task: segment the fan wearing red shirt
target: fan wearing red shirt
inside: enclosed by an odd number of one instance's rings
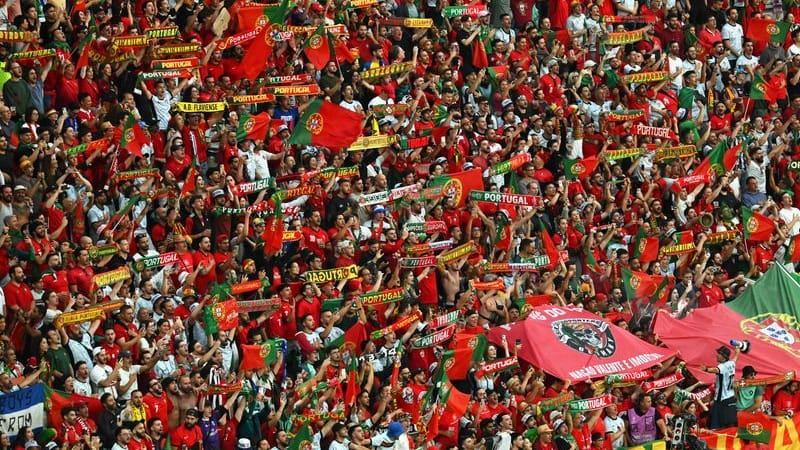
[[[154,444],[151,438],[147,434],[144,422],[139,421],[133,427],[132,432],[132,436],[128,444],[128,450],[154,450]]]
[[[217,262],[211,250],[211,238],[208,236],[201,236],[198,245],[198,250],[192,254],[194,266],[200,269],[195,279],[195,288],[199,295],[205,295],[209,283],[216,282],[217,278],[215,267]]]
[[[321,212],[314,210],[308,220],[308,225],[302,229],[304,239],[309,249],[322,259],[323,263],[326,259],[326,251],[330,251],[330,240],[327,232],[320,227],[322,219]]]
[[[198,450],[202,450],[203,437],[201,428],[197,424],[200,414],[196,408],[190,408],[186,413],[184,423],[179,426],[170,433],[170,441],[173,449]]]
[[[798,411],[798,406],[800,406],[800,395],[798,392],[800,389],[800,382],[792,381],[789,385],[777,392],[772,399],[772,403],[773,411],[776,416],[788,416],[790,417]]]
[[[151,380],[148,385],[149,387],[149,392],[143,396],[143,402],[148,406],[149,410],[152,414],[152,418],[150,420],[156,419],[161,421],[165,432],[168,432],[168,416],[173,407],[167,396],[164,392],[164,387],[161,383],[174,383],[174,381],[170,379],[166,379],[162,381],[156,380]]]
[[[68,271],[68,278],[71,292],[75,293],[79,293],[89,298],[93,283],[94,271],[89,262],[89,255],[87,249],[79,249],[77,255],[77,263],[75,267]]]
[[[720,303],[724,300],[724,294],[721,288],[714,283],[714,274],[707,268],[704,274],[703,283],[700,289],[700,295],[698,301],[698,307],[703,308],[713,306]]]

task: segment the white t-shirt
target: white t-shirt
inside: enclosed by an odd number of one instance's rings
[[[790,206],[781,209],[779,213],[780,218],[788,225],[796,217],[800,217],[800,209]],[[795,223],[790,232],[791,236],[797,235],[800,231],[800,223]]]
[[[607,416],[603,419],[605,428],[607,433],[615,433],[625,428],[624,421],[621,417],[617,416],[617,418],[613,419]],[[613,449],[623,448],[625,445],[624,438],[624,434],[618,438],[611,443]]]
[[[726,400],[735,396],[734,384],[735,370],[735,362],[729,360],[718,365],[719,374],[716,375],[716,382],[714,399]]]
[[[731,48],[738,54],[741,54],[742,50],[743,37],[744,35],[742,26],[738,24],[734,24],[726,23],[722,28],[721,32],[723,41],[727,40],[730,41]]]
[[[131,377],[137,378],[132,384],[128,390],[123,394],[119,394],[119,399],[129,400],[133,391],[138,390],[138,379],[137,375],[140,373],[141,367],[140,365],[132,365],[130,369],[127,370],[120,368],[119,373],[120,377],[119,381],[119,385],[123,386],[127,384]]]
[[[117,399],[116,384],[104,387],[100,386],[100,382],[106,379],[113,372],[113,368],[108,365],[95,365],[90,373],[90,379],[95,388],[96,393],[101,395],[105,393],[111,393]]]

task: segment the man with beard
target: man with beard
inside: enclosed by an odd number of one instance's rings
[[[76,256],[76,266],[68,272],[68,277],[71,293],[79,293],[90,298],[93,283],[92,280],[95,274],[90,262],[88,249],[78,249]]]
[[[162,422],[161,429],[168,433],[168,429],[164,430],[165,426],[168,422],[168,417],[173,405],[171,405],[164,390],[176,382],[171,378],[167,377],[160,381],[154,379],[149,382],[149,393],[143,396],[143,401],[148,407],[150,413],[148,417],[158,419]]]
[[[10,282],[3,287],[3,291],[10,319],[16,318],[18,314],[25,314],[30,311],[34,301],[30,286],[24,282],[26,277],[24,268],[16,264],[9,269]],[[12,329],[12,324],[16,322],[13,319],[9,325],[9,329]]]
[[[277,432],[275,436],[275,441],[276,445],[269,450],[284,450],[288,449],[290,441],[288,434],[282,430]]]
[[[118,429],[121,425],[116,412],[117,407],[115,399],[116,395],[107,392],[102,395],[100,399],[103,409],[98,418],[98,433],[104,448],[108,449],[115,445]],[[95,369],[99,368],[96,364]]]
[[[94,359],[95,363],[93,368],[90,373],[90,378],[96,393],[109,394],[113,396],[112,400],[117,397],[117,393],[116,386],[119,380],[119,365],[113,368],[108,364],[110,357],[104,348],[100,347],[96,347],[93,351]],[[113,439],[113,437],[108,441],[110,445]]]
[[[164,422],[159,418],[151,418],[147,423],[147,427],[150,431],[149,437],[153,445],[153,450],[163,450],[167,446],[166,433],[164,429]]]
[[[132,436],[128,444],[128,450],[154,450],[154,442],[147,433],[145,427],[145,422],[142,421],[135,424],[132,429]]]
[[[200,415],[197,409],[193,407],[186,410],[184,422],[170,433],[170,441],[173,449],[196,450],[202,450],[202,432],[200,427],[196,426],[199,419]],[[185,376],[187,384],[190,381]],[[181,380],[181,386],[183,383],[183,376]]]
[[[128,446],[131,441],[131,431],[127,428],[121,427],[116,430],[115,437],[115,442],[111,449],[112,450],[129,450]]]
[[[67,271],[63,267],[61,256],[57,253],[51,253],[47,259],[47,270],[44,271],[41,276],[44,289],[54,291],[63,299],[69,294],[69,287]]]
[[[171,431],[178,427],[181,421],[190,409],[196,408],[198,400],[193,391],[190,377],[187,375],[183,375],[178,379],[178,383],[172,383],[167,386],[167,397],[173,406],[173,408],[169,413],[168,426]],[[196,414],[193,424],[196,424],[200,416],[196,409],[194,411]],[[173,448],[178,448],[181,446],[175,447],[173,443]]]
[[[61,409],[61,414],[63,421],[59,435],[59,439],[62,444],[66,444],[70,446],[81,443],[82,438],[76,426],[77,415],[75,409],[72,407],[68,406]]]

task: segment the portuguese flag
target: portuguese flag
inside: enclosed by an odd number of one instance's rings
[[[302,48],[302,51],[310,62],[319,70],[323,69],[332,58],[333,50],[323,22],[315,31],[309,35]]]
[[[778,427],[778,423],[763,413],[758,413],[738,412],[737,416],[738,426],[736,437],[742,439],[765,444],[769,444]]]
[[[746,36],[753,40],[766,42],[770,41],[778,43],[783,43],[792,24],[787,22],[778,22],[773,20],[754,18],[749,20]]]
[[[264,254],[267,256],[272,256],[280,252],[283,246],[283,228],[284,226],[282,210],[282,204],[280,196],[273,195],[274,207],[273,212],[268,215],[265,220],[265,229],[261,236],[264,243]]]
[[[542,241],[544,250],[549,259],[549,263],[547,267],[550,269],[554,268],[559,265],[560,259],[560,253],[555,245],[553,240],[543,222],[540,217],[539,222],[541,231]]]
[[[302,425],[298,432],[294,435],[289,443],[288,450],[307,450],[312,448],[311,435],[310,430],[308,425]]]
[[[746,239],[753,241],[766,241],[770,239],[771,235],[775,228],[775,222],[769,218],[759,213],[754,212],[749,208],[742,206],[742,221],[745,240]]]
[[[63,420],[61,413],[61,409],[68,406],[75,407],[80,403],[87,403],[90,417],[98,417],[103,410],[103,407],[98,398],[85,396],[74,393],[70,394],[63,391],[53,389],[45,384],[44,387],[46,399],[50,402],[45,402],[45,406],[49,403],[49,408],[47,412],[47,420],[49,427],[60,431]]]
[[[431,180],[430,187],[442,187],[445,195],[453,197],[457,207],[462,207],[469,196],[469,193],[474,190],[483,190],[484,186],[481,169],[473,169],[465,171],[453,173],[436,177]]]
[[[266,367],[272,364],[277,360],[279,352],[284,344],[282,339],[269,339],[261,344],[250,345],[246,344],[241,344],[242,354],[240,368],[242,370],[252,370]]]
[[[451,350],[446,350],[442,357],[442,365],[447,373],[447,377],[451,379],[458,380],[466,379],[468,373],[471,366],[473,354],[473,349],[466,347],[462,347]]]
[[[653,275],[651,278],[657,285],[655,292],[650,299],[650,303],[660,307],[665,305],[669,299],[670,293],[674,287],[675,281],[674,277]]]
[[[258,24],[262,17],[266,18],[270,24],[282,24],[285,20],[288,14],[290,5],[288,0],[282,0],[280,4],[265,5],[257,4],[254,6],[249,6],[241,7],[237,13],[238,28],[240,31],[253,30]],[[265,29],[269,30],[270,26],[266,26]]]
[[[330,343],[327,347],[330,348],[340,348],[344,347],[344,350],[351,350],[351,354],[353,353],[358,357],[361,353],[362,348],[361,345],[368,338],[365,325],[362,322],[358,321],[349,328],[349,329],[345,331],[343,335]]]
[[[207,334],[213,334],[222,331],[227,331],[236,328],[238,324],[238,307],[236,299],[231,299],[226,301],[215,303],[204,307],[203,316],[204,327]]]
[[[687,31],[684,36],[687,47],[694,46],[697,52],[697,56],[698,60],[704,59],[706,55],[710,52],[711,48],[697,37],[695,33]]]
[[[580,159],[564,159],[564,165],[566,178],[570,180],[582,179],[594,172],[594,171],[598,164],[598,160],[596,156]]]
[[[695,170],[693,173],[700,174],[709,174],[713,169],[718,175],[722,175],[732,170],[738,159],[739,153],[742,147],[740,143],[732,148],[729,148],[726,140],[721,140]]]
[[[621,270],[623,283],[627,299],[630,300],[641,298],[649,298],[656,290],[657,286],[651,276],[643,272],[633,271],[624,268]]]
[[[330,102],[315,98],[309,105],[296,125],[288,141],[290,144],[322,146],[334,148],[347,148],[361,135],[363,126],[363,115],[350,111]]]
[[[659,245],[659,241],[657,237],[647,237],[642,227],[640,227],[636,238],[636,247],[634,250],[634,257],[638,258],[643,263],[648,263],[654,261],[658,258]]]
[[[240,116],[239,121],[239,125],[236,132],[236,137],[239,142],[246,139],[258,140],[262,140],[266,139],[267,133],[270,127],[272,119],[267,112],[255,115],[251,115],[244,111]]]
[[[796,235],[791,237],[788,244],[788,247],[785,254],[785,263],[800,261],[800,235]]]
[[[760,73],[756,72],[754,74],[750,92],[750,98],[754,100],[765,100],[770,102],[774,101],[773,93],[770,91],[770,87],[761,75]],[[757,18],[752,20],[758,20]]]
[[[447,380],[441,390],[440,397],[440,403],[446,405],[446,409],[450,410],[454,413],[455,417],[459,417],[463,416],[467,409],[470,398],[470,394],[464,393],[455,388],[452,383]]]
[[[264,69],[272,51],[274,43],[269,34],[271,30],[269,26],[265,26],[262,30],[253,40],[242,59],[240,66],[244,77],[252,80],[257,78]]]
[[[142,146],[146,144],[148,140],[132,113],[128,113],[127,117],[124,124],[122,135],[120,141],[120,147],[125,148],[130,153],[140,157],[144,156],[141,150]]]

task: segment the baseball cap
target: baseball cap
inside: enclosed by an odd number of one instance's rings
[[[405,430],[402,424],[398,422],[393,422],[389,424],[387,431],[387,436],[391,439],[395,439],[402,435],[405,431]]]
[[[757,373],[753,366],[749,365],[743,368],[742,373],[743,377],[745,378],[755,376]]]
[[[221,189],[215,189],[212,193],[212,197],[214,198],[221,197],[221,196],[224,197],[225,195],[224,191]]]
[[[717,349],[717,354],[719,354],[726,358],[730,358],[731,354],[731,350],[726,346],[722,346]]]
[[[26,450],[30,448],[39,448],[40,446],[38,442],[36,440],[32,439],[26,442],[24,447],[25,449]]]

